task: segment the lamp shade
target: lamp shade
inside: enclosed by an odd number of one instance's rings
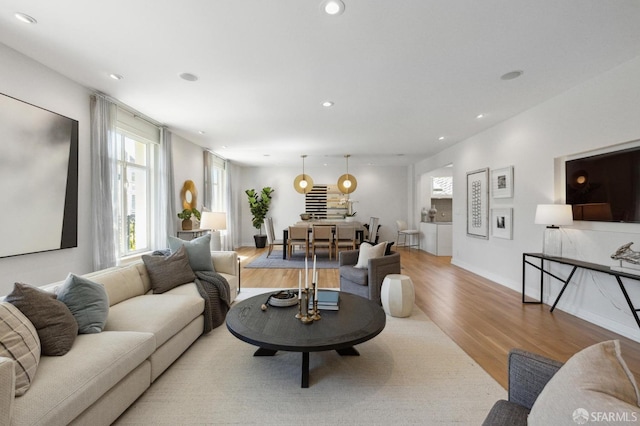
[[[221,230],[226,230],[226,212],[202,212],[201,218],[200,229]]]
[[[298,175],[294,180],[293,186],[296,191],[303,194],[306,194],[312,191],[314,185],[313,180],[309,175],[305,174],[304,163],[307,155],[301,155],[303,167],[302,165],[302,174]]]
[[[569,225],[573,225],[573,214],[571,205],[561,204],[539,204],[537,206],[535,218],[535,224],[549,225],[554,226]]]

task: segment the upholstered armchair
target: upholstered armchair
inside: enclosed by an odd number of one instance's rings
[[[400,274],[401,270],[400,253],[394,252],[378,258],[368,259],[368,268],[354,268],[358,261],[359,254],[359,250],[340,251],[339,256],[340,290],[346,292],[358,295],[364,297],[381,304],[381,288],[384,278],[389,274]]]

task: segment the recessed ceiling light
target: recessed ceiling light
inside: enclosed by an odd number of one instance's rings
[[[476,119],[480,119],[484,118],[484,114],[480,113],[482,114],[478,114],[476,117]]]
[[[440,141],[444,140],[446,138],[443,136],[441,136],[437,139]]]
[[[186,81],[193,82],[197,81],[198,79],[199,78],[195,75],[191,73],[182,73],[178,76],[182,79]]]
[[[31,24],[36,24],[37,20],[34,18],[26,14],[18,12],[19,13],[15,13],[14,17],[24,23]]]
[[[322,103],[322,106],[328,108],[333,106],[334,104],[334,102],[330,101],[326,101]]]
[[[113,73],[109,74],[109,77],[115,80],[122,80],[124,77],[121,75]]]
[[[523,71],[519,70],[515,70],[507,73],[501,76],[501,79],[504,80],[511,80],[515,79],[519,77],[523,74]]]
[[[204,135],[205,133],[206,132],[201,130],[198,132],[200,135]]]
[[[227,149],[227,146],[225,145],[222,146],[223,149]]]
[[[342,14],[344,11],[345,7],[344,3],[340,0],[325,0],[321,6],[323,11],[329,15],[334,16]]]

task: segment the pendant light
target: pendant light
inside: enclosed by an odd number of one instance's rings
[[[357,181],[355,177],[349,173],[348,162],[350,155],[345,155],[346,161],[347,173],[339,177],[338,182],[338,187],[341,193],[346,194],[350,194],[354,192],[357,186]]]
[[[308,155],[301,155],[303,164],[302,173],[295,178],[293,184],[296,191],[303,194],[307,194],[312,190],[313,186],[313,180],[310,176],[305,174],[304,167],[304,160]]]

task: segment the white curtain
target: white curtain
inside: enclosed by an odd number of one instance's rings
[[[154,203],[155,203],[154,210],[155,211],[153,229],[153,247],[156,249],[163,249],[168,247],[167,239],[167,235],[176,236],[176,222],[177,214],[175,206],[175,189],[173,165],[172,144],[172,133],[167,129],[163,127],[161,142],[157,157],[156,167],[154,168],[156,187]]]
[[[113,199],[117,182],[116,141],[116,105],[100,95],[91,95],[90,106],[92,190],[92,206],[93,258],[94,270],[100,270],[117,265],[118,253],[118,245],[115,219],[117,215],[115,209],[117,205]]]
[[[233,194],[234,170],[236,169],[230,161],[223,159],[208,151],[204,151],[205,190],[204,193],[204,207],[212,210],[225,211],[227,216],[226,220],[227,224],[226,231],[221,231],[223,234],[221,241],[222,250],[232,250],[237,246],[237,224],[235,220],[238,211],[235,207],[235,203]],[[224,167],[224,187],[223,196],[226,198],[221,202],[213,199],[214,197],[213,179],[214,167],[217,171]]]
[[[234,250],[234,248],[240,246],[239,235],[239,229],[238,222],[240,214],[240,201],[238,198],[238,194],[244,195],[244,191],[237,191],[237,182],[239,182],[239,176],[240,168],[229,160],[226,160],[225,165],[227,176],[227,204],[229,207],[227,213],[227,231],[229,235],[227,241],[227,250]]]

